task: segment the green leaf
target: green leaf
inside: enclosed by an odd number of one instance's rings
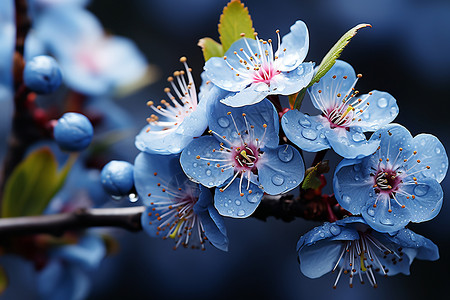
[[[58,165],[55,156],[48,147],[43,147],[29,154],[14,170],[6,182],[3,196],[1,217],[8,217],[29,216],[42,214],[49,202],[62,186],[68,173],[76,159],[76,155],[71,155],[62,170],[58,172]]]
[[[337,60],[345,47],[347,46],[350,41],[352,37],[354,37],[359,30],[366,27],[373,27],[369,24],[359,24],[348,31],[343,35],[329,51],[322,60],[318,68],[316,73],[310,83],[298,93],[294,105],[294,109],[299,109],[302,101],[306,93],[306,89],[311,86],[318,81],[330,70]]]
[[[199,40],[198,44],[202,49],[205,61],[205,62],[211,58],[212,57],[220,57],[224,56],[224,53],[223,48],[221,44],[213,40],[212,38],[207,37]]]
[[[240,0],[231,0],[228,4],[224,9],[219,22],[218,29],[220,36],[220,40],[223,47],[223,52],[227,51],[233,43],[242,37],[241,34],[245,34],[245,37],[254,39],[254,30],[251,18],[249,14],[248,10]]]
[[[9,281],[7,276],[6,272],[2,266],[0,266],[0,295],[5,291],[8,286]]]
[[[328,160],[325,160],[320,162],[316,165],[307,169],[305,178],[303,181],[302,185],[302,189],[306,190],[307,189],[314,189],[314,190],[320,187],[321,183],[319,177],[321,174],[328,173],[330,169]]]

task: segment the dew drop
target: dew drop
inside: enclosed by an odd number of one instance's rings
[[[391,226],[395,225],[394,224],[392,220],[388,217],[383,217],[381,218],[380,219],[380,223],[384,225]]]
[[[217,121],[220,126],[224,128],[227,128],[229,126],[230,122],[228,118],[224,117],[220,117]]]
[[[364,134],[360,132],[357,132],[353,134],[352,137],[353,141],[356,142],[360,142],[365,140],[365,138]]]
[[[417,196],[423,196],[427,194],[429,190],[429,185],[419,184],[414,187],[414,194]]]
[[[240,216],[244,216],[245,215],[245,211],[242,209],[238,211],[237,215]]]
[[[391,117],[396,116],[398,113],[398,108],[396,107],[391,107],[390,112]]]
[[[284,177],[282,175],[278,174],[274,174],[271,179],[272,183],[277,186],[279,186],[283,184],[284,182]]]
[[[444,163],[442,163],[441,166],[442,169],[445,169],[446,168],[446,164]]]
[[[130,193],[128,196],[130,202],[133,203],[137,202],[139,199],[138,195],[134,193]]]
[[[116,201],[120,201],[125,197],[121,196],[117,196],[111,195],[112,200]]]
[[[342,200],[346,203],[350,203],[351,199],[351,197],[347,195],[344,194],[342,197]]]
[[[235,204],[238,206],[242,205],[241,204],[241,201],[239,200],[235,200]]]
[[[193,167],[197,167],[198,165],[197,161],[196,163],[195,161],[193,164]]]
[[[325,235],[322,231],[319,235],[321,236],[319,237],[323,237],[321,238],[325,237]]]
[[[284,162],[288,162],[292,160],[294,155],[294,153],[292,147],[284,146],[286,147],[279,148],[278,151],[278,156],[280,160]]]
[[[316,127],[317,130],[320,130],[324,128],[325,127],[321,124],[318,124]]]
[[[322,139],[325,139],[325,135],[322,133],[318,136]]]
[[[381,98],[377,101],[379,102],[377,103],[380,108],[385,108],[387,106],[388,102],[386,98]]]
[[[297,68],[297,75],[303,75],[304,71],[304,68]],[[296,61],[296,59],[293,64],[291,65],[294,65]]]
[[[213,186],[215,184],[213,182],[209,182],[208,184],[209,186]]]
[[[226,207],[230,206],[229,205],[229,204],[225,202],[224,205]]]
[[[302,136],[307,139],[312,141],[316,139],[317,138],[317,134],[314,130],[306,128],[304,128],[301,133],[302,133]]]
[[[205,172],[206,175],[209,176],[210,176],[212,172],[211,171],[210,169],[207,169]]]
[[[191,155],[191,153],[188,149],[187,154],[187,155]]]
[[[257,193],[248,194],[247,197],[247,201],[251,203],[256,203],[260,200],[262,196],[260,192],[255,192]]]
[[[330,228],[330,232],[335,236],[339,235],[341,233],[341,229],[340,227],[336,225],[332,225]]]
[[[228,208],[228,212],[227,210],[228,214],[230,214],[230,216],[233,212],[233,210],[229,209]]]
[[[369,206],[371,207],[368,207],[367,212],[368,215],[372,217],[375,215],[375,208],[374,210],[373,206]]]
[[[441,149],[437,147],[435,149],[435,153],[438,154],[441,152]]]
[[[302,127],[307,128],[311,127],[311,123],[304,115],[298,122]]]

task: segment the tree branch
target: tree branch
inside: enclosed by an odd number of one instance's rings
[[[69,213],[64,213],[51,215],[31,216],[27,217],[7,218],[0,219],[0,237],[45,233],[55,235],[62,235],[65,231],[85,229],[92,227],[97,227],[112,226],[122,228],[131,231],[138,231],[142,230],[140,218],[142,213],[145,209],[144,205],[136,207],[114,208],[90,209],[79,210]]]

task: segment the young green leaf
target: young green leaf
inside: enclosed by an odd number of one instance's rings
[[[224,56],[224,53],[223,48],[221,44],[213,40],[212,38],[207,37],[199,40],[198,44],[202,49],[205,61],[206,62],[207,61],[212,57],[220,57]]]
[[[294,109],[299,109],[302,101],[306,93],[306,89],[311,86],[315,83],[319,81],[331,68],[339,57],[343,50],[349,43],[352,37],[354,37],[359,30],[366,27],[371,27],[371,24],[359,24],[348,31],[344,34],[328,52],[322,60],[313,78],[309,84],[299,92],[296,98],[294,105]]]
[[[241,34],[245,34],[245,37],[254,39],[254,30],[251,18],[249,14],[248,10],[240,0],[231,0],[228,4],[224,9],[219,22],[218,29],[220,36],[220,40],[223,47],[223,52],[226,52],[233,43],[242,37]]]
[[[314,189],[314,190],[320,187],[321,183],[319,177],[321,174],[328,173],[330,169],[328,160],[326,160],[318,163],[318,164],[313,167],[308,168],[306,171],[305,179],[303,181],[302,185],[302,189],[306,190],[307,189]]]
[[[6,182],[3,196],[1,217],[12,217],[38,215],[42,214],[49,202],[62,186],[69,171],[75,160],[75,156],[71,156],[62,170],[58,172],[58,165],[55,156],[48,147],[43,147],[29,154],[14,170]]]

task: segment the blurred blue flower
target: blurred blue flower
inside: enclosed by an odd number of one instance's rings
[[[7,139],[10,131],[13,112],[13,92],[12,88],[13,82],[13,56],[14,52],[16,31],[15,26],[15,20],[14,1],[10,0],[0,1],[0,84],[0,160],[0,164],[2,163],[7,143]]]
[[[313,63],[302,63],[307,54],[309,46],[309,37],[307,28],[304,22],[299,20],[290,28],[291,32],[284,36],[280,46],[279,32],[277,29],[278,41],[278,49],[274,54],[271,40],[265,41],[256,38],[256,40],[245,38],[240,39],[231,45],[223,58],[213,57],[207,61],[204,68],[208,77],[216,85],[223,89],[234,92],[240,92],[221,101],[226,104],[235,107],[252,104],[262,101],[266,96],[275,94],[288,95],[296,93],[304,87],[311,81],[313,74]]]
[[[190,179],[207,187],[217,187],[214,198],[215,206],[221,215],[244,218],[252,214],[259,204],[264,192],[275,195],[289,191],[298,186],[304,177],[304,163],[298,151],[290,145],[279,145],[278,131],[279,127],[278,115],[271,102],[266,99],[254,105],[234,108],[217,102],[208,117],[210,133],[214,136],[203,136],[192,141],[182,152],[180,161],[183,169]]]
[[[106,253],[106,249],[103,241],[100,237],[93,235],[86,235],[79,240],[77,244],[65,245],[54,248],[50,251],[49,260],[44,269],[39,272],[37,276],[38,290],[39,294],[43,299],[54,300],[66,299],[71,300],[85,299],[90,290],[92,271],[97,270]]]
[[[300,265],[300,269],[304,275],[310,278],[317,278],[327,273],[339,270],[333,286],[335,289],[342,274],[349,274],[349,285],[353,287],[353,279],[357,276],[362,284],[366,278],[373,288],[378,286],[375,275],[377,273],[387,276],[391,276],[401,273],[409,275],[409,267],[415,258],[434,261],[440,257],[437,246],[428,239],[408,229],[403,229],[392,234],[380,233],[371,229],[366,223],[363,218],[354,216],[342,219],[332,223],[326,223],[313,229],[301,237],[297,245],[297,249]]]
[[[101,173],[101,179],[102,185],[107,192],[111,195],[116,196],[121,196],[128,195],[132,190],[134,188],[133,165],[125,161],[121,161],[113,160],[104,166]]]
[[[93,127],[91,123],[87,117],[81,114],[72,112],[68,112],[63,115],[57,122],[54,128],[54,138],[59,147],[64,150],[69,151],[81,151],[87,148],[91,142],[93,137],[94,132]]]
[[[393,232],[402,228],[410,222],[422,222],[434,218],[440,211],[443,200],[443,192],[439,183],[444,179],[448,168],[448,158],[441,142],[434,136],[427,134],[420,134],[413,138],[407,129],[397,124],[391,124],[375,132],[370,140],[380,140],[380,145],[374,154],[362,159],[345,159],[337,166],[333,182],[336,199],[341,206],[353,214],[360,214],[371,227],[380,232]]]
[[[99,95],[112,92],[119,87],[127,85],[141,78],[147,70],[147,63],[145,58],[139,51],[133,42],[125,38],[113,36],[106,36],[98,20],[89,12],[77,6],[71,6],[69,10],[66,6],[53,6],[44,10],[34,24],[34,31],[35,37],[29,39],[32,49],[26,52],[36,54],[38,49],[48,51],[57,59],[63,71],[65,83],[71,88],[82,93],[92,95]],[[35,40],[40,39],[40,43]]]
[[[164,239],[171,238],[175,241],[174,249],[180,246],[205,249],[204,241],[207,239],[217,248],[224,251],[228,251],[228,240],[225,226],[222,218],[213,206],[212,196],[209,190],[190,181],[184,174],[179,163],[179,155],[163,156],[142,152],[136,157],[134,170],[135,186],[138,193],[147,207],[146,211],[142,215],[142,225],[145,231],[152,237],[160,236]]]
[[[143,128],[136,138],[135,144],[138,149],[147,153],[162,154],[175,154],[181,152],[193,138],[201,136],[207,127],[207,114],[212,104],[225,96],[227,92],[215,86],[210,82],[203,80],[201,91],[197,100],[197,94],[191,71],[186,62],[186,58],[182,57],[180,60],[184,65],[186,71],[178,71],[174,72],[175,78],[169,76],[168,81],[172,87],[172,91],[169,87],[164,90],[168,97],[169,101],[161,100],[161,104],[165,106],[165,108],[160,105],[155,106],[154,101],[148,101],[147,104],[156,114],[152,114],[147,120],[149,124]]]
[[[373,153],[380,143],[376,140],[367,141],[364,132],[369,131],[375,131],[394,120],[398,113],[398,107],[394,98],[386,92],[374,91],[358,97],[354,87],[360,75],[356,76],[352,66],[343,61],[338,60],[335,64],[321,80],[308,89],[313,105],[321,111],[322,115],[310,116],[297,110],[290,110],[282,117],[282,126],[288,138],[303,150],[312,152],[316,152],[324,149],[333,148],[336,153],[346,158],[353,158],[366,156]]]

